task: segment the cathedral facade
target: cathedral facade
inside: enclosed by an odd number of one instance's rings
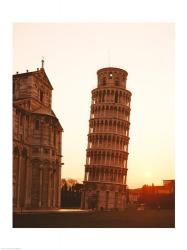
[[[124,70],[117,68],[110,67],[98,70],[97,74],[98,78],[98,87],[92,90],[92,99],[89,124],[88,144],[87,148],[86,157],[85,173],[81,204],[82,209],[109,210],[124,210],[126,201],[126,184],[127,170],[128,150],[129,138],[130,116],[130,110],[131,92],[126,89],[126,82],[128,73]]]
[[[45,209],[52,208],[60,208],[60,196],[61,164],[61,147],[62,143],[61,140],[63,129],[51,107],[52,101],[52,92],[53,88],[46,74],[42,62],[42,67],[36,71],[23,73],[19,74],[18,71],[13,77],[13,208],[37,209],[41,208]]]

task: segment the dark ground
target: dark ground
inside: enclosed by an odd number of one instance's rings
[[[125,210],[127,211],[121,212],[65,212],[32,213],[30,214],[14,214],[13,219],[13,227],[16,228],[175,228],[175,211],[170,209],[138,211],[134,209]]]

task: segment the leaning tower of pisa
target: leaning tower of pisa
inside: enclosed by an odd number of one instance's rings
[[[128,157],[128,152],[130,117],[130,108],[131,92],[126,89],[126,82],[128,73],[124,70],[117,68],[110,67],[108,68],[103,68],[97,71],[98,81],[98,87],[92,90],[92,98],[89,124],[88,143],[86,155],[86,159],[84,183],[84,188],[82,194],[81,208],[85,209],[108,210],[122,210],[125,208],[126,194],[127,161]]]

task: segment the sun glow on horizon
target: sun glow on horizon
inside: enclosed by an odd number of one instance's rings
[[[145,173],[145,177],[150,178],[151,177],[151,173],[148,169]]]

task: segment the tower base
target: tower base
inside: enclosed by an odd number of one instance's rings
[[[109,183],[111,184],[101,183],[97,183],[89,182],[91,183],[86,182],[85,184],[84,182],[84,189],[82,193],[81,202],[81,208],[84,209],[91,209],[97,211],[121,211],[125,210],[126,204],[126,200],[125,185],[119,184],[115,184]]]

